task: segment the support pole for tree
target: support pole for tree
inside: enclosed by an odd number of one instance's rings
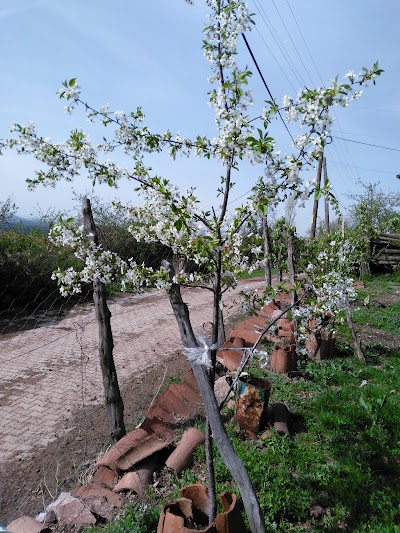
[[[105,397],[105,401],[110,433],[114,444],[126,434],[124,422],[124,407],[119,387],[113,356],[113,341],[110,318],[111,314],[107,304],[105,284],[95,278],[93,285],[93,296],[97,321],[99,326],[99,352]],[[90,199],[84,198],[82,204],[83,218],[86,231],[90,235],[94,244],[98,245],[98,236],[91,208]]]
[[[329,197],[326,193],[325,196],[324,201],[325,207],[325,229],[328,234],[330,233],[330,229],[329,208]],[[327,168],[326,159],[324,156],[323,161],[324,183],[324,187],[325,191],[327,191],[328,181]]]
[[[217,446],[222,459],[230,472],[240,492],[252,533],[265,533],[265,523],[253,485],[245,467],[236,453],[224,427],[217,402],[211,386],[209,377],[205,369],[200,365],[192,362],[192,367],[205,407],[213,439]],[[193,348],[198,346],[191,324],[187,305],[183,302],[179,285],[172,284],[169,294],[169,299],[176,318],[184,346]]]

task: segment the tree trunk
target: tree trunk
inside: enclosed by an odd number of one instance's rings
[[[269,257],[271,250],[271,246],[269,230],[267,216],[266,214],[262,219],[263,243],[264,241],[264,259],[265,279],[267,288],[272,286],[272,282],[271,263]]]
[[[113,356],[113,340],[110,320],[111,316],[107,303],[105,284],[95,278],[93,285],[94,292],[93,296],[97,321],[99,326],[99,351],[100,361],[103,383],[105,394],[105,401],[111,438],[114,444],[126,434],[124,422],[124,407],[119,387]],[[84,198],[82,207],[85,227],[87,232],[92,235],[92,239],[95,244],[98,244],[98,239],[96,227],[94,222],[89,199]]]
[[[216,399],[210,383],[209,377],[205,369],[200,365],[193,363],[192,368],[198,384],[198,386],[204,402],[209,424],[211,428],[213,438],[217,446],[222,459],[229,470],[241,494],[245,510],[253,533],[263,533],[266,531],[263,517],[259,503],[249,476],[241,460],[237,455],[225,430]],[[197,347],[197,342],[190,321],[188,308],[182,299],[179,285],[173,284],[169,292],[170,302],[176,318],[184,346],[189,347]]]
[[[365,357],[362,351],[355,331],[353,322],[351,317],[351,313],[349,309],[347,307],[345,311],[347,321],[351,334],[353,342],[353,345],[357,356],[362,363],[365,363]]]
[[[225,331],[225,327],[223,313],[223,311],[220,307],[218,311],[219,312],[219,316],[218,341],[218,346],[220,346],[225,343],[226,339]]]

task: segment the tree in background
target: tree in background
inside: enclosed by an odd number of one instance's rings
[[[370,272],[370,261],[374,251],[370,242],[381,233],[396,233],[400,232],[400,193],[389,192],[385,192],[379,187],[379,183],[360,183],[363,189],[363,193],[350,195],[353,202],[348,209],[350,221],[350,227],[347,231],[348,237],[354,244],[359,264],[359,271],[360,275],[367,274]]]
[[[381,188],[379,182],[375,183],[366,183],[360,182],[360,185],[363,189],[362,193],[349,195],[353,203],[349,206],[348,210],[351,226],[362,233],[369,233],[371,237],[374,234],[389,232],[400,232],[400,193],[390,192],[384,192]]]
[[[8,197],[4,202],[0,202],[0,228],[6,226],[8,222],[17,211],[18,210],[16,205],[12,198],[13,197]]]

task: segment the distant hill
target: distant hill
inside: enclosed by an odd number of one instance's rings
[[[33,219],[26,218],[13,215],[8,221],[0,225],[0,230],[14,230],[19,231],[23,233],[28,233],[32,230],[37,230],[42,231],[47,233],[48,229],[48,225],[44,222]]]

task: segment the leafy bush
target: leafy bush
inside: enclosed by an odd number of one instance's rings
[[[0,310],[10,310],[14,308],[43,308],[50,307],[59,296],[57,284],[51,277],[53,271],[60,267],[79,262],[68,250],[60,250],[53,246],[46,235],[39,231],[32,231],[28,233],[23,233],[15,230],[0,231],[0,276],[2,280],[2,289],[0,295]]]

